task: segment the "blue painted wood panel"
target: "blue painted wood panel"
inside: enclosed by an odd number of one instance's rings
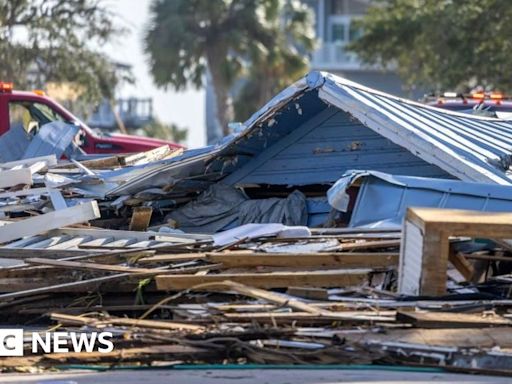
[[[395,174],[431,177],[454,178],[438,167],[426,162],[405,149],[393,143],[354,119],[346,112],[330,107],[303,123],[227,178],[226,182],[243,184],[254,183],[282,185],[292,184],[299,185],[330,183],[336,180],[347,170],[352,169],[375,170]]]

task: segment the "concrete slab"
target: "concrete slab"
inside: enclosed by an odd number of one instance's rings
[[[0,376],[0,383],[33,384],[99,384],[103,383],[114,384],[158,384],[162,383],[183,384],[224,384],[228,383],[245,384],[333,384],[338,383],[365,384],[369,383],[394,384],[447,384],[458,383],[481,384],[488,383],[503,384],[512,382],[510,378],[471,375],[435,373],[424,373],[401,371],[363,370],[346,370],[326,369],[322,370],[304,369],[256,369],[196,370],[153,370],[113,371],[101,373],[93,372],[67,372],[55,374],[34,375],[18,374],[4,374]]]

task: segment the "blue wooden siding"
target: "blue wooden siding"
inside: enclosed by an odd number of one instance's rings
[[[352,169],[375,170],[395,174],[431,177],[454,178],[438,167],[428,163],[373,131],[354,119],[349,114],[334,107],[329,107],[298,127],[225,179],[227,183],[247,184],[252,183],[283,185],[291,184],[299,185],[335,182],[346,170]]]

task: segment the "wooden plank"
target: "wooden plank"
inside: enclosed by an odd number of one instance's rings
[[[174,157],[182,154],[184,149],[177,149],[173,150],[167,145],[163,145],[163,146],[150,150],[143,152],[136,153],[131,155],[127,155],[119,159],[121,164],[125,166],[129,165],[133,165],[144,164],[150,162],[157,161],[166,158]]]
[[[163,233],[165,234],[160,234],[153,236],[154,240],[162,242],[168,242],[188,244],[195,243],[197,239],[195,239],[191,237],[185,237],[184,235],[180,234],[167,234]]]
[[[231,281],[223,281],[223,282],[212,284],[207,288],[210,289],[230,290],[246,296],[258,299],[262,299],[274,304],[281,306],[286,306],[297,310],[315,314],[319,314],[323,312],[321,309],[313,307],[293,297],[288,297],[264,290]]]
[[[151,207],[134,207],[133,211],[129,226],[129,231],[146,231],[150,223],[153,210]]]
[[[23,168],[22,169],[10,170],[4,170],[0,171],[0,188],[4,188],[22,184],[28,185],[32,185],[32,174],[29,168]]]
[[[471,262],[466,259],[464,255],[459,252],[455,252],[450,249],[449,256],[449,260],[453,265],[462,275],[467,282],[471,281],[474,274],[475,270]],[[512,258],[509,260],[512,261]]]
[[[27,236],[31,236],[64,226],[85,222],[100,217],[100,212],[96,201],[92,201],[83,204],[33,217],[19,221],[0,227],[0,244]]]
[[[106,169],[119,168],[121,165],[119,158],[123,156],[121,155],[117,156],[111,156],[88,160],[84,160],[80,161],[82,165],[90,169]],[[64,164],[60,164],[56,167],[52,168],[52,172],[55,171],[61,171],[65,169],[71,169],[76,168],[76,165],[72,163],[68,163]],[[78,172],[78,169],[75,171]]]
[[[338,250],[339,251],[352,251],[373,249],[390,248],[394,248],[394,247],[398,248],[400,245],[400,239],[392,239],[390,240],[364,241],[352,242],[343,243],[337,246],[328,249],[328,251]]]
[[[73,236],[91,236],[94,238],[107,238],[111,237],[115,240],[118,240],[130,238],[136,239],[138,241],[149,240],[158,233],[149,231],[148,232],[144,232],[121,230],[114,230],[91,228],[60,228],[52,231],[49,235],[54,235],[63,234]]]
[[[151,269],[131,267],[127,266],[103,264],[94,263],[86,262],[66,261],[62,260],[55,260],[39,258],[29,258],[24,260],[25,263],[39,265],[52,266],[62,268],[66,268],[76,270],[92,270],[110,272],[144,273],[151,274],[163,273],[165,271]]]
[[[106,319],[98,319],[82,316],[75,316],[57,313],[52,313],[50,316],[52,320],[55,320],[67,325],[87,325],[93,327],[103,327],[107,325],[123,326],[158,329],[173,330],[183,330],[195,332],[200,332],[205,331],[205,327],[197,325],[168,321],[148,320],[140,319],[120,318],[110,317]]]
[[[481,327],[504,326],[508,326],[512,325],[512,321],[496,314],[490,315],[466,313],[436,312],[424,312],[398,311],[396,317],[397,321],[408,323],[419,328],[468,328]]]
[[[450,209],[424,208],[409,208],[407,212],[407,218],[422,227],[428,227],[438,231],[445,231],[451,236],[461,236],[499,238],[512,238],[512,213],[508,212],[488,212]]]
[[[275,253],[246,253],[230,252],[228,253],[210,253],[206,254],[206,260],[216,263],[222,263],[226,268],[268,266],[283,267],[322,267],[357,268],[373,268],[398,266],[399,253],[314,253],[297,254]]]
[[[374,322],[372,321],[385,322],[395,322],[395,316],[387,316],[377,312],[363,312],[358,311],[332,312],[325,311],[320,314],[317,314],[305,312],[270,312],[248,313],[226,313],[222,314],[230,321],[245,322],[257,321],[272,322],[275,320],[281,322],[285,321],[290,323],[297,322],[302,322],[306,320],[313,323],[318,322],[325,322],[326,320],[330,322],[337,321]]]
[[[57,160],[56,155],[52,154],[50,155],[35,157],[24,159],[13,161],[2,163],[0,163],[0,167],[5,169],[12,168],[18,166],[29,166],[35,163],[41,162],[45,162],[47,166],[57,165]]]
[[[365,269],[353,269],[351,270],[330,270],[320,271],[298,272],[251,273],[241,274],[213,274],[201,276],[191,275],[156,276],[157,288],[161,290],[180,290],[189,289],[200,284],[211,283],[217,283],[225,281],[230,281],[250,285],[259,288],[285,288],[291,286],[334,287],[354,286],[367,281],[369,273],[373,270]]]
[[[193,253],[171,254],[164,254],[146,257],[137,260],[137,263],[142,264],[165,263],[171,263],[185,261],[191,261],[195,260],[206,259],[208,253],[203,253],[197,252],[199,253]]]
[[[16,259],[23,260],[26,258],[34,257],[35,253],[36,254],[43,257],[48,258],[56,259],[89,254],[92,252],[96,252],[101,254],[105,252],[103,251],[74,249],[58,250],[37,249],[14,248],[0,247],[0,258]]]
[[[48,190],[44,187],[39,187],[41,188],[22,189],[22,190],[6,192],[0,193],[0,198],[10,198],[22,196],[39,195],[43,195],[48,194]]]

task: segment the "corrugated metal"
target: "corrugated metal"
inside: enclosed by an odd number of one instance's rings
[[[335,181],[349,168],[376,169],[397,174],[446,177],[450,175],[461,180],[508,184],[512,181],[507,171],[512,159],[512,121],[473,116],[437,109],[391,96],[326,73],[312,72],[307,76],[278,94],[244,123],[242,130],[225,138],[217,145],[198,150],[186,151],[183,156],[147,166],[103,175],[123,185],[111,189],[106,193],[117,195],[136,192],[154,186],[161,186],[172,183],[177,189],[183,180],[205,180],[213,182],[223,179],[226,183],[248,182],[288,184],[309,184]],[[335,115],[332,121],[321,121],[330,114]]]
[[[330,204],[341,211],[345,211],[348,205],[347,189],[356,182],[360,187],[356,202],[352,211],[350,222],[350,227],[401,227],[403,218],[408,207],[424,207],[479,210],[489,212],[512,212],[512,186],[497,185],[430,178],[391,175],[373,171],[351,171],[344,175],[327,193]]]
[[[327,102],[349,112],[368,127],[427,161],[438,166],[454,176],[463,180],[489,182],[501,184],[510,184],[511,180],[508,168],[512,160],[512,121],[464,114],[435,108],[379,92],[341,78],[326,74],[324,83],[319,91],[319,96]]]
[[[398,291],[402,294],[411,295],[418,295],[421,280],[423,251],[422,246],[423,242],[422,241],[423,237],[420,229],[410,222],[406,222],[404,226],[404,230],[400,256]],[[407,257],[403,256],[407,253]]]

